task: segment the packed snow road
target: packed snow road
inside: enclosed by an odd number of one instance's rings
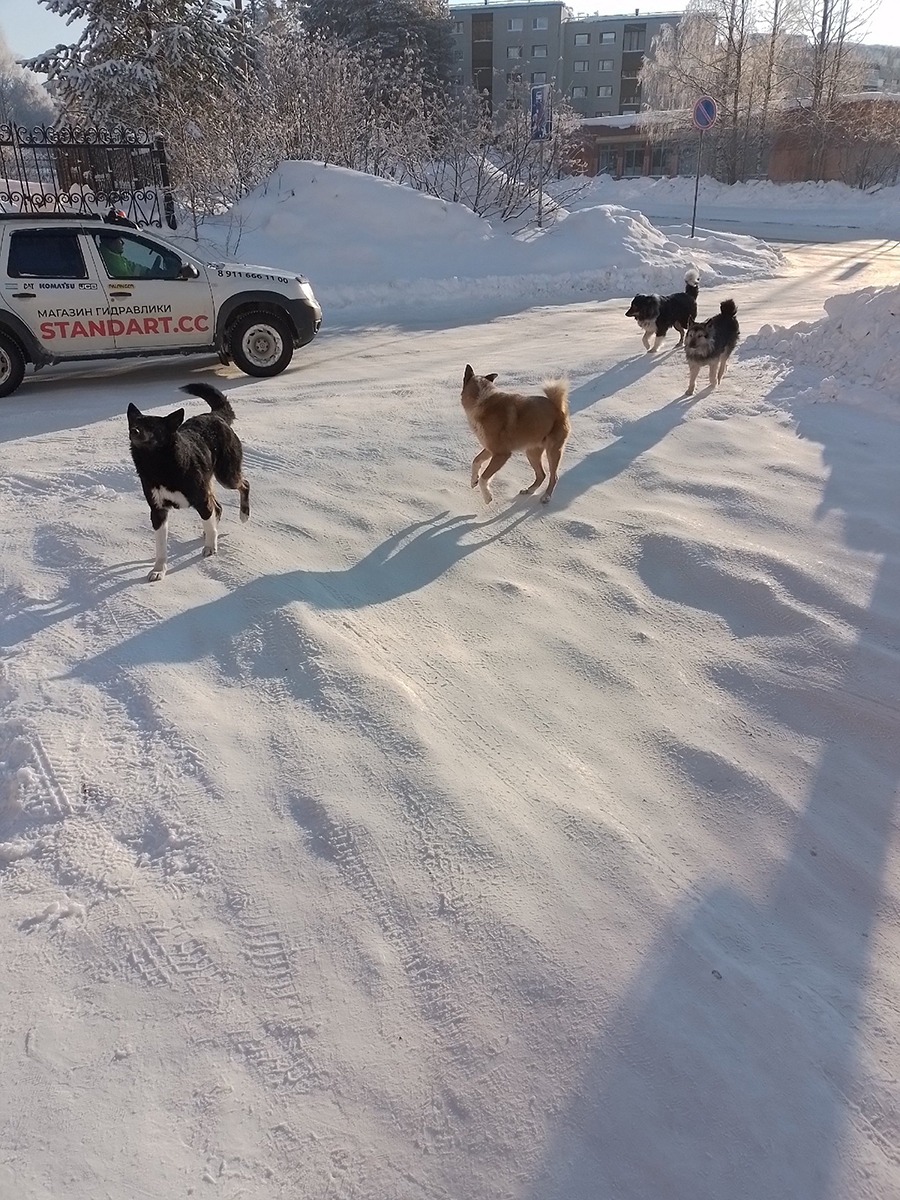
[[[0,406],[0,954],[6,1001],[0,1010],[0,1194],[26,1200],[209,1196],[258,1200],[762,1200],[882,1199],[900,1192],[900,1132],[897,1113],[900,878],[897,835],[900,603],[899,425],[889,397],[847,387],[831,405],[803,401],[805,379],[774,360],[736,355],[720,391],[682,400],[687,370],[674,344],[648,358],[624,298],[498,314],[486,307],[377,326],[348,311],[274,381],[251,381],[210,361],[46,370]],[[168,578],[146,584],[154,541],[127,449],[126,404],[161,412],[183,404],[177,385],[199,378],[220,381],[235,408],[255,505],[247,526],[227,492],[218,558],[202,560],[195,514],[172,514]],[[568,372],[573,430],[551,506],[516,495],[531,473],[515,458],[496,477],[490,510],[467,487],[473,446],[458,403],[465,363],[514,384]],[[744,331],[818,318],[829,294],[898,280],[896,242],[792,247],[779,278],[700,293],[701,316],[733,294]]]

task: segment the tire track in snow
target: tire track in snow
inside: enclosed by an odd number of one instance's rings
[[[387,863],[367,834],[332,820],[321,804],[307,797],[295,795],[290,803],[291,815],[307,835],[314,852],[332,863],[343,881],[362,901],[375,920],[388,944],[394,949],[420,1014],[454,1059],[462,1057],[469,1044],[463,1033],[466,1024],[465,1014],[454,1002],[446,968],[431,956],[415,933],[416,920],[396,885],[389,888],[379,880],[379,874],[391,877]],[[369,864],[379,859],[380,872]]]

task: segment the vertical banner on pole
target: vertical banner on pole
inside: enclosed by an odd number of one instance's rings
[[[695,186],[691,231],[691,237],[695,237],[696,215],[702,157],[703,135],[706,130],[711,128],[715,125],[718,115],[717,103],[712,97],[704,96],[696,101],[693,112],[693,126],[699,130],[699,138]]]
[[[531,86],[531,140],[544,141],[550,138],[552,130],[551,95],[550,85],[545,84]]]
[[[540,142],[538,193],[538,226],[542,228],[543,204],[543,188],[544,144],[551,137],[552,129],[551,92],[548,84],[531,86],[531,99],[530,118],[531,140]]]

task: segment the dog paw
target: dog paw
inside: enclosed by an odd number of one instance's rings
[[[246,523],[250,518],[250,513],[248,510],[247,512],[241,511],[240,514],[240,522]]]
[[[202,557],[206,557],[217,556],[217,547],[203,546]]]
[[[166,573],[166,567],[164,566],[160,568],[154,567],[147,576],[147,582],[157,582],[163,579]]]
[[[549,495],[546,494],[541,497],[540,503],[545,505],[549,503],[551,498]]]

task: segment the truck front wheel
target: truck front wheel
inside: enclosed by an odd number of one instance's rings
[[[228,345],[230,356],[241,371],[251,376],[270,377],[282,373],[293,357],[293,335],[286,319],[276,314],[265,312],[253,312],[240,317],[231,328],[228,335]]]

